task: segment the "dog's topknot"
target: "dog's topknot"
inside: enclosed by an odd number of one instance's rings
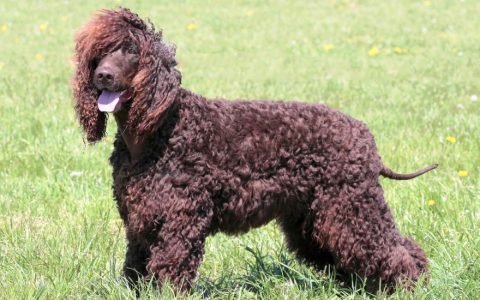
[[[175,69],[177,62],[175,58],[175,46],[163,41],[161,31],[156,31],[154,26],[150,22],[146,22],[126,7],[114,10],[101,10],[77,33],[74,60],[76,71],[72,84],[75,101],[75,110],[89,142],[95,142],[104,137],[107,117],[105,113],[99,111],[96,104],[99,92],[93,84],[93,75],[96,64],[103,56],[128,43],[137,44],[140,53],[139,68],[132,82],[133,94],[134,99],[128,124],[129,128],[139,140],[143,139],[159,125],[163,115],[173,102],[181,80],[181,73]]]

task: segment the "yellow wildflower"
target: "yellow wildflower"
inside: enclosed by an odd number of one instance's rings
[[[379,55],[380,54],[380,50],[376,47],[373,47],[369,49],[368,54],[370,57],[374,57]]]
[[[246,9],[245,12],[244,12],[246,16],[252,16],[254,14],[254,10],[250,9]]]
[[[38,62],[43,61],[44,57],[42,53],[37,53],[35,56],[35,60],[38,61]]]
[[[430,0],[427,0],[423,2],[424,6],[429,7],[433,4],[432,3]]]
[[[5,24],[4,24],[0,27],[0,31],[3,32],[7,32],[8,30],[8,26]]]
[[[48,26],[48,23],[42,23],[39,27],[42,32],[47,30]]]
[[[427,201],[427,205],[431,207],[435,205],[436,203],[434,199],[431,199]]]
[[[457,141],[455,137],[451,136],[448,136],[446,139],[447,141],[453,144],[457,142],[455,141]]]
[[[334,49],[334,45],[330,43],[325,43],[323,46],[323,48],[325,52],[329,52],[330,50]]]
[[[396,54],[404,54],[408,52],[408,50],[406,48],[396,47],[393,49]]]
[[[458,176],[461,177],[467,177],[468,175],[468,171],[464,170],[460,170],[459,172],[458,170]]]
[[[192,22],[193,23],[189,23],[187,26],[187,30],[192,31],[196,30],[197,28],[197,24],[196,24]]]

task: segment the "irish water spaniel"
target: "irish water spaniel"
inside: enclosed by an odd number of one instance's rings
[[[396,179],[409,179],[433,169],[434,165],[412,174],[397,174],[384,166],[378,153],[373,137],[364,123],[323,105],[310,105],[292,102],[208,100],[181,87],[181,73],[176,69],[175,48],[163,41],[160,32],[127,9],[101,11],[77,33],[74,59],[77,66],[72,85],[75,99],[75,110],[89,142],[97,142],[104,137],[108,111],[114,115],[118,128],[110,161],[113,168],[113,191],[120,215],[125,225],[128,245],[124,267],[124,275],[134,283],[141,277],[154,279],[161,285],[166,279],[181,289],[191,288],[203,256],[206,237],[220,231],[229,234],[238,234],[263,225],[275,219],[284,233],[288,247],[300,260],[319,268],[331,263],[343,272],[360,274],[371,280],[393,287],[398,283],[410,287],[427,269],[427,259],[421,248],[411,239],[400,234],[384,199],[379,180],[380,175]]]

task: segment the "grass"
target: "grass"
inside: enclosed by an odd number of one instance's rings
[[[424,248],[430,259],[431,278],[427,287],[418,286],[413,294],[395,293],[391,298],[440,299],[474,299],[480,297],[480,155],[480,101],[473,96],[480,94],[480,30],[480,1],[346,1],[151,1],[23,1],[3,0],[0,9],[0,280],[1,299],[59,298],[118,299],[135,298],[135,293],[126,287],[120,276],[125,248],[124,233],[111,193],[111,171],[108,161],[115,124],[110,123],[106,140],[94,146],[86,146],[73,112],[69,83],[73,69],[70,62],[74,33],[97,8],[126,6],[151,19],[165,33],[166,39],[176,43],[185,87],[209,97],[294,99],[325,103],[366,122],[374,133],[379,150],[386,164],[398,171],[411,171],[436,161],[442,166],[434,172],[409,182],[382,181],[386,197],[401,231],[414,237]],[[318,273],[296,262],[286,250],[280,233],[274,223],[239,237],[215,236],[208,239],[205,259],[195,289],[188,295],[177,295],[167,284],[159,294],[148,282],[143,288],[142,297],[180,298],[273,299],[301,299],[368,298],[360,283],[341,285],[332,278],[334,270]],[[464,178],[457,174],[462,170],[469,172]],[[454,144],[446,139],[450,136],[457,138]]]

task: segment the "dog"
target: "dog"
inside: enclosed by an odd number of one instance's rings
[[[118,127],[110,160],[113,170],[113,194],[126,230],[127,246],[124,273],[130,282],[153,279],[161,286],[166,280],[183,291],[191,288],[203,257],[206,237],[216,233],[239,234],[276,220],[284,233],[288,248],[298,259],[319,269],[331,264],[343,272],[360,274],[372,282],[380,282],[393,289],[398,283],[409,290],[422,275],[428,277],[426,254],[413,240],[400,234],[384,198],[378,177],[383,176],[394,179],[411,179],[435,168],[436,164],[411,174],[399,174],[386,167],[379,156],[373,137],[365,124],[327,106],[290,102],[209,100],[181,87],[181,73],[176,69],[175,48],[163,40],[161,32],[126,8],[101,11],[77,33],[74,58],[76,69],[72,84],[76,113],[89,143],[95,143],[104,137],[108,113],[113,114]]]

